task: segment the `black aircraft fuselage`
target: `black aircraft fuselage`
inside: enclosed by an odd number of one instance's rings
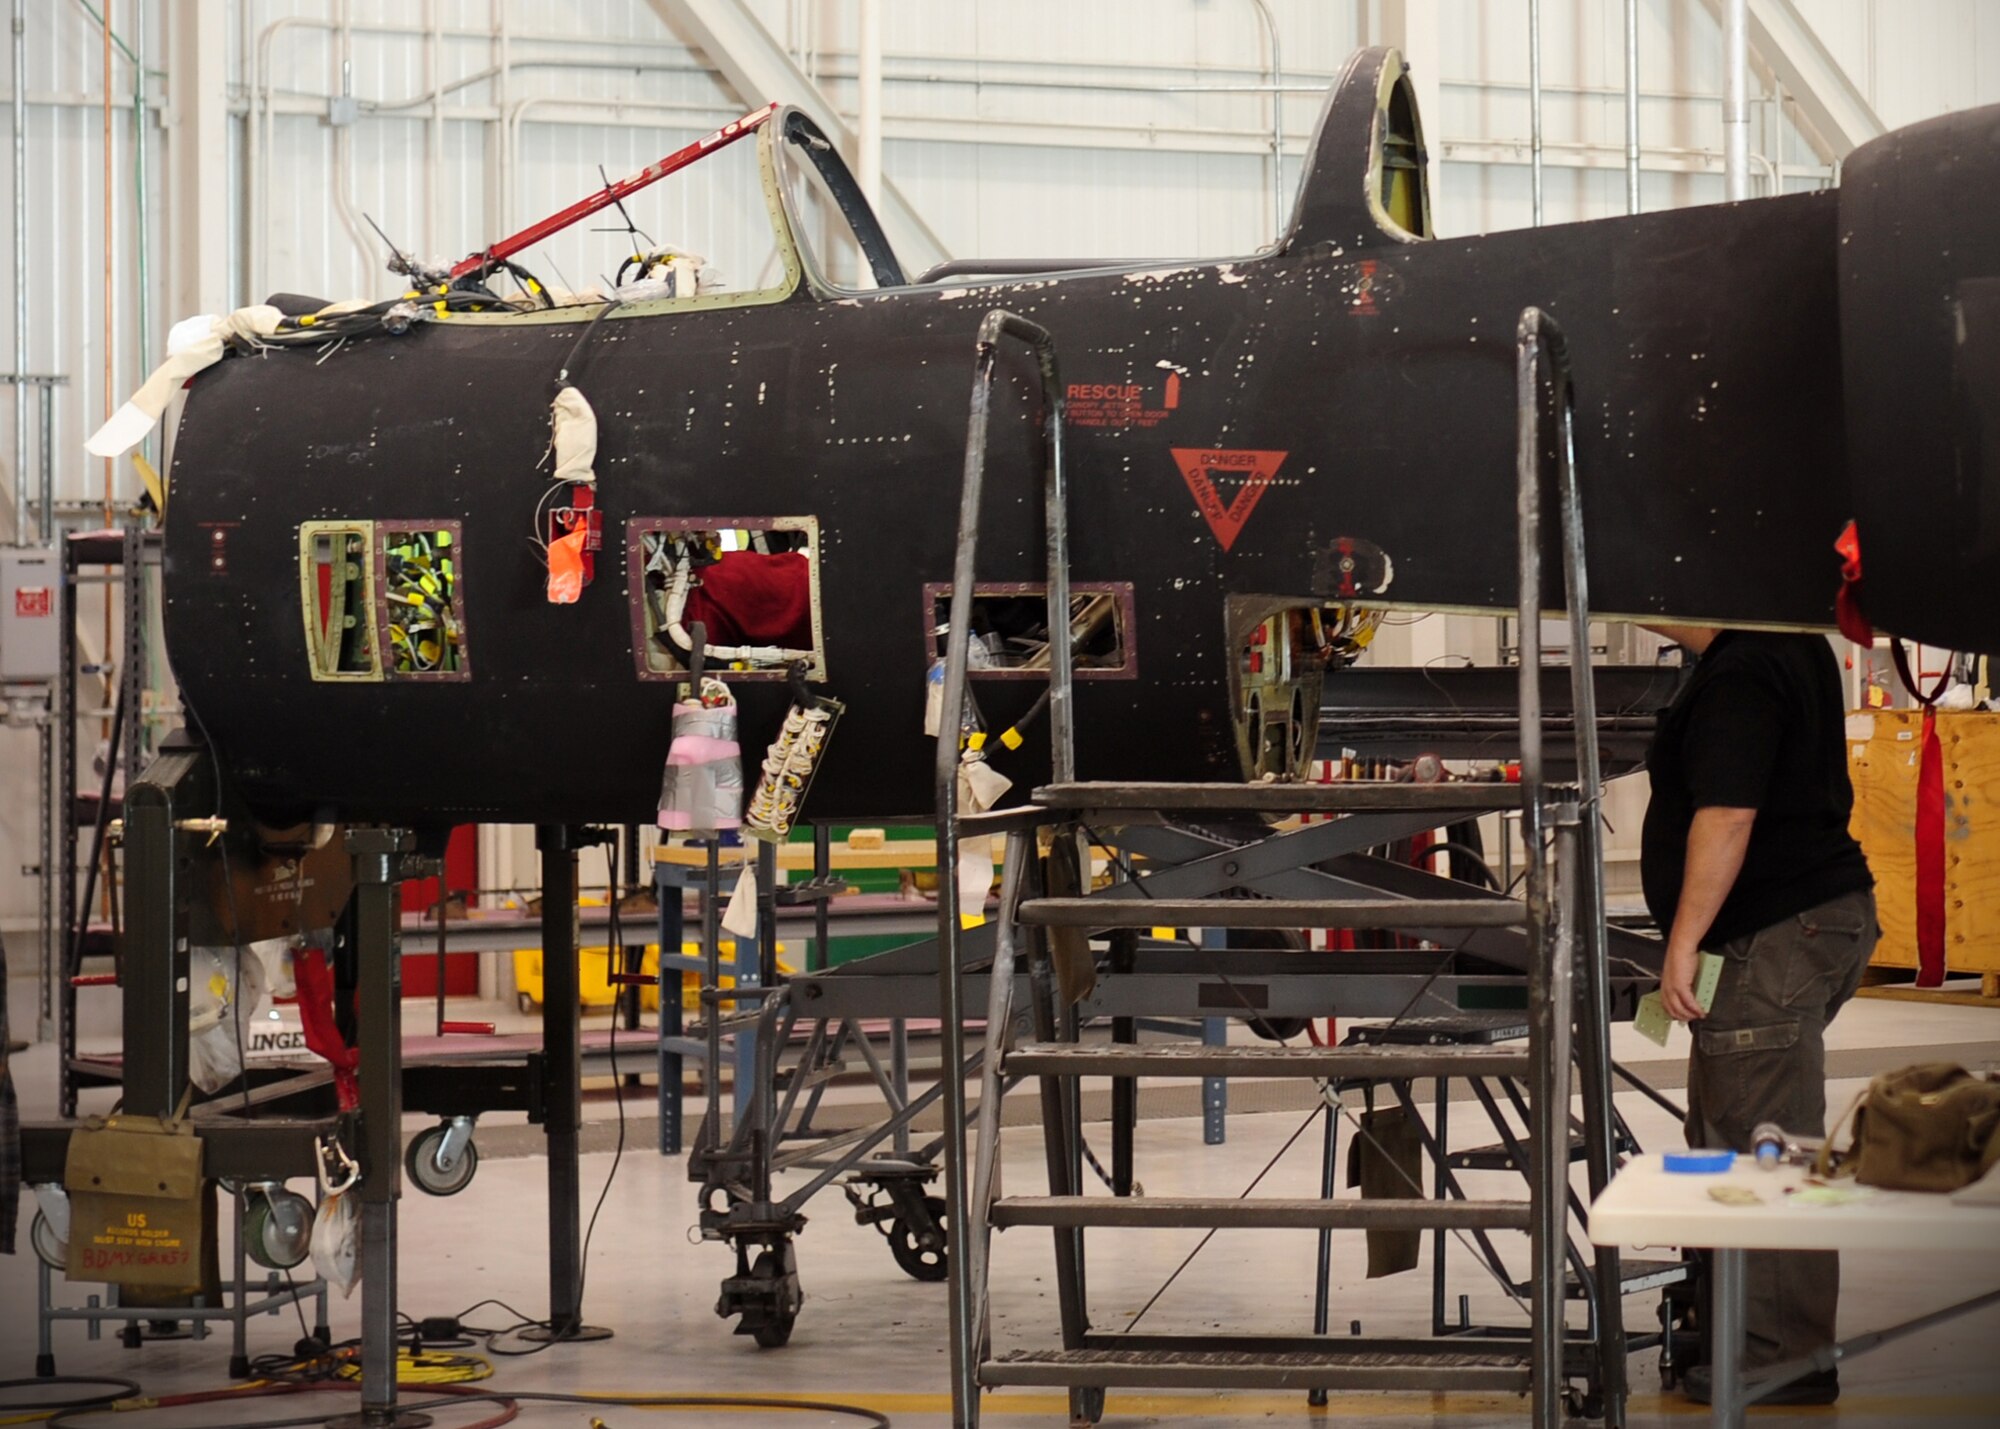
[[[167,647],[183,692],[250,806],[272,824],[312,817],[421,823],[651,820],[678,680],[648,667],[642,534],[664,524],[723,530],[807,517],[816,539],[816,686],[847,706],[807,810],[813,818],[917,815],[932,804],[925,680],[936,651],[936,588],[950,582],[975,330],[994,307],[1029,317],[1055,335],[1067,397],[1072,580],[1114,597],[1122,653],[1077,680],[1078,771],[1093,779],[1233,779],[1256,757],[1245,692],[1293,700],[1304,750],[1319,691],[1313,651],[1281,680],[1245,673],[1260,623],[1277,611],[1337,605],[1504,613],[1514,605],[1515,327],[1523,308],[1540,306],[1567,330],[1577,397],[1576,445],[1595,610],[1628,618],[1830,629],[1843,525],[1860,517],[1867,610],[1902,633],[1973,648],[2000,648],[2000,433],[1985,439],[2000,328],[2000,111],[1980,110],[1895,135],[1853,156],[1843,189],[1477,237],[1427,241],[1420,174],[1396,158],[1422,145],[1399,59],[1365,50],[1328,101],[1286,241],[1256,258],[982,281],[903,282],[864,208],[842,199],[881,286],[860,293],[831,288],[794,241],[788,186],[767,177],[789,285],[767,302],[700,298],[577,311],[452,317],[317,348],[231,356],[192,382],[172,447],[164,580]],[[330,677],[309,658],[313,524],[345,521],[406,532],[452,523],[463,667],[452,677]],[[978,579],[1032,584],[1043,579],[1038,376],[1028,353],[1000,357]],[[575,604],[550,604],[537,533],[555,375],[568,360],[599,421],[596,498],[604,529],[594,579]],[[732,677],[752,767],[785,708],[781,673]],[[1043,686],[1018,674],[973,683],[989,725],[1018,718]],[[811,128],[785,113],[758,137],[768,173]],[[998,763],[1023,786],[1046,774],[1045,738]],[[838,160],[809,154],[844,195]],[[1357,587],[1340,556],[1365,552]]]

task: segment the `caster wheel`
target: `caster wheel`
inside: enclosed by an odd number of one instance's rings
[[[795,1318],[787,1317],[782,1319],[768,1320],[758,1325],[751,1334],[759,1347],[767,1349],[781,1348],[788,1343],[795,1323]]]
[[[1604,1417],[1605,1403],[1602,1391],[1595,1388],[1587,1391],[1567,1386],[1562,1395],[1564,1415],[1569,1419],[1596,1421]]]
[[[517,992],[516,1003],[518,1011],[524,1015],[531,1015],[536,1011],[537,1005],[536,1001],[526,992]]]
[[[929,1249],[921,1244],[917,1230],[900,1217],[892,1222],[887,1238],[897,1265],[914,1279],[924,1282],[942,1282],[947,1278],[949,1234],[946,1218],[946,1203],[941,1197],[925,1197],[925,1204],[930,1216],[944,1234],[944,1243]]]
[[[469,1184],[477,1171],[478,1157],[475,1143],[468,1140],[455,1164],[447,1171],[441,1171],[436,1164],[436,1152],[446,1133],[445,1126],[434,1126],[421,1133],[411,1141],[405,1156],[405,1169],[412,1182],[428,1194],[443,1197],[457,1194]]]
[[[782,1347],[788,1343],[796,1321],[796,1310],[789,1312],[774,1311],[760,1315],[751,1328],[750,1333],[760,1348],[773,1349]],[[776,1281],[785,1275],[784,1261],[776,1251],[766,1250],[759,1254],[751,1267],[750,1274],[754,1279]]]

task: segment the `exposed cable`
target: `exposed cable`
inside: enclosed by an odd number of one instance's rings
[[[122,1377],[102,1376],[53,1376],[44,1378],[15,1378],[0,1380],[0,1392],[53,1387],[93,1385],[115,1387],[109,1392],[79,1396],[67,1399],[44,1399],[31,1402],[0,1402],[0,1414],[42,1414],[65,1410],[80,1410],[111,1403],[122,1398],[140,1395],[143,1391],[137,1382]]]

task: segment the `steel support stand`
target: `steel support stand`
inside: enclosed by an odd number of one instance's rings
[[[361,1411],[327,1420],[330,1429],[419,1429],[432,1423],[431,1416],[397,1409],[397,1205],[401,1188],[401,1005],[399,884],[415,841],[407,829],[365,828],[348,831],[345,843],[355,865],[355,1001],[361,1104],[359,1158],[361,1319]]]
[[[663,862],[655,865],[654,885],[657,907],[660,968],[659,1035],[657,1044],[659,1124],[659,1154],[678,1155],[683,1150],[684,1064],[679,1045],[684,1033],[682,994],[684,970],[680,963],[685,934],[685,884],[678,869]]]
[[[543,1025],[545,1132],[548,1156],[549,1280],[548,1335],[566,1339],[581,1326],[580,1184],[577,1142],[581,1126],[580,985],[577,915],[577,831],[561,825],[544,825],[537,828],[537,847],[541,857],[541,917],[544,982]]]
[[[1711,1423],[1718,1429],[1743,1429],[1745,1413],[1742,1378],[1745,1338],[1746,1252],[1739,1248],[1717,1248],[1712,1252],[1711,1271],[1713,1278],[1711,1301],[1714,1324],[1712,1328]]]
[[[1134,1181],[1134,1140],[1136,1124],[1138,1083],[1136,1078],[1116,1077],[1111,1080],[1111,1113],[1112,1195],[1132,1196]],[[1136,968],[1137,929],[1117,929],[1109,935],[1108,971],[1113,975],[1130,975]],[[1137,1045],[1136,1020],[1130,1017],[1113,1017],[1111,1033],[1113,1044]]]
[[[583,1284],[578,1143],[581,1126],[581,1059],[577,852],[584,842],[584,831],[564,825],[537,825],[542,881],[541,924],[544,985],[543,1018],[544,1126],[548,1157],[549,1315],[545,1325],[524,1331],[523,1339],[576,1341],[610,1338],[610,1329],[583,1326],[581,1315]]]
[[[638,892],[640,876],[640,831],[638,825],[626,824],[617,847],[621,865],[616,887],[621,897]],[[623,1013],[622,1027],[635,1032],[641,1027],[643,1007],[643,986],[636,983],[628,985],[621,982],[615,984],[617,991],[617,1009]],[[627,975],[642,975],[645,950],[643,935],[633,942],[620,919],[620,927],[628,940],[609,953],[617,959],[616,969]],[[637,1071],[624,1074],[623,1086],[637,1088],[643,1083]],[[656,983],[664,975],[656,972]]]
[[[830,950],[830,901],[825,897],[818,897],[814,904],[814,937],[811,951],[805,965],[808,971],[824,971],[832,966]],[[823,886],[831,876],[831,827],[822,822],[813,825],[814,882]]]
[[[123,1009],[123,1110],[127,1115],[175,1116],[188,1081],[189,954],[188,906],[196,877],[182,855],[180,819],[215,813],[215,773],[206,754],[189,745],[163,754],[146,776],[128,786],[125,804],[126,873],[124,966],[121,974]],[[74,1004],[67,1034],[74,1045]]]

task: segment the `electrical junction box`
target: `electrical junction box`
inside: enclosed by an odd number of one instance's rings
[[[55,679],[60,669],[61,567],[56,551],[37,548],[0,548],[0,682],[35,682]]]

